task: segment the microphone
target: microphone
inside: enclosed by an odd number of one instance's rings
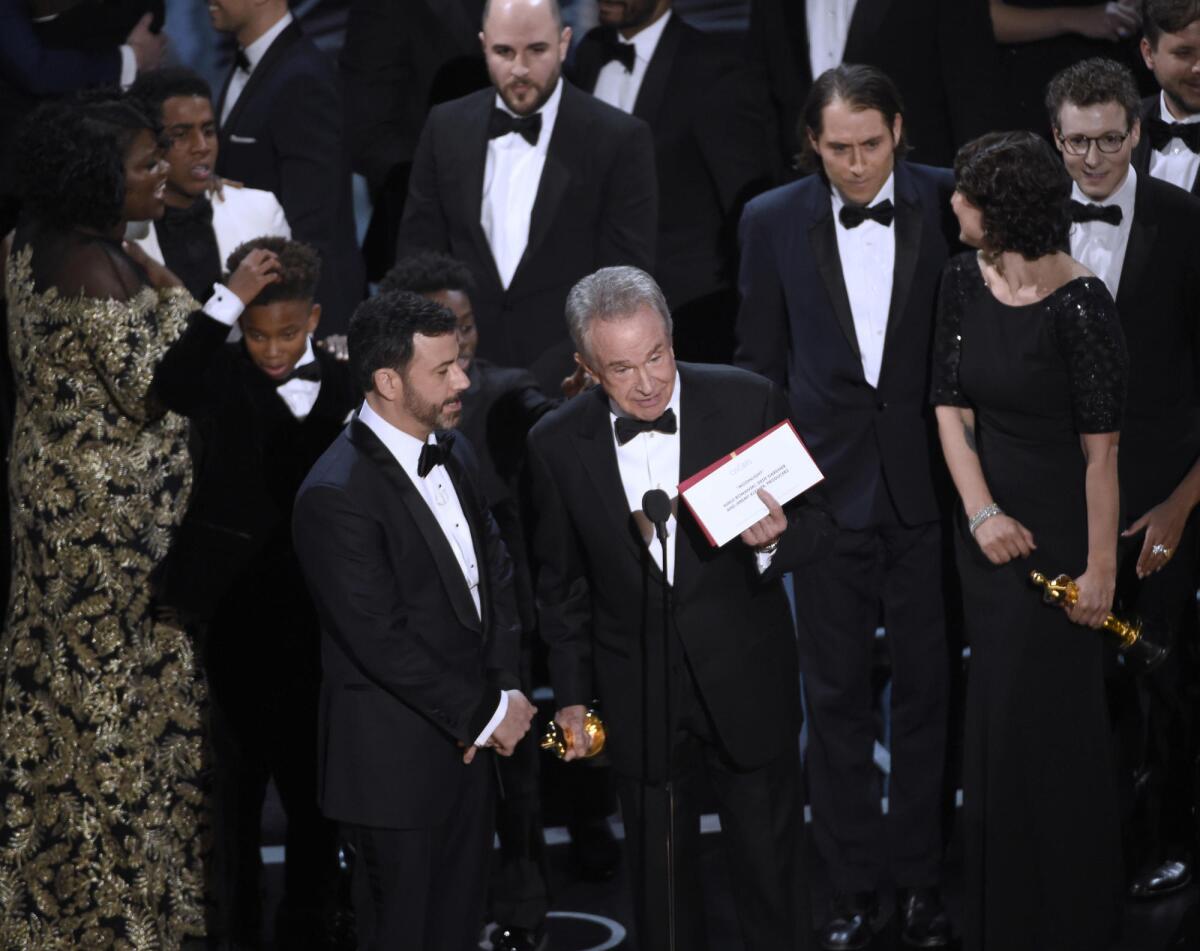
[[[654,524],[659,541],[665,541],[667,537],[666,524],[672,513],[670,500],[666,492],[660,489],[651,489],[644,494],[642,501],[644,515]]]

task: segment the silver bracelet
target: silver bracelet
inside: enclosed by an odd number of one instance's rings
[[[982,508],[969,518],[968,526],[971,535],[974,536],[978,527],[989,519],[1003,513],[1000,507],[996,503],[991,503]]]

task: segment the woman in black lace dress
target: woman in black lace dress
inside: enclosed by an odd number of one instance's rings
[[[966,849],[965,944],[968,951],[1101,951],[1112,942],[1119,924],[1122,890],[1118,817],[1101,668],[1103,640],[1096,630],[1112,604],[1116,572],[1118,508],[1117,447],[1128,364],[1115,306],[1104,284],[1060,249],[1067,246],[1070,180],[1050,146],[1032,133],[996,133],[967,144],[957,156],[954,206],[964,241],[980,250],[953,258],[945,271],[935,342],[933,395],[943,450],[962,503],[956,540],[971,650],[967,708],[963,814]],[[1080,586],[1079,602],[1070,612],[1044,604],[1027,577],[1031,570],[1072,575]]]

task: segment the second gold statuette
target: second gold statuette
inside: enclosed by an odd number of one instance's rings
[[[555,721],[551,720],[540,743],[540,748],[552,752],[561,760],[566,754],[573,742],[569,730],[563,731]],[[604,748],[606,740],[606,730],[603,722],[595,711],[590,709],[585,713],[584,731],[590,739],[590,745],[584,758],[591,758],[599,754]]]

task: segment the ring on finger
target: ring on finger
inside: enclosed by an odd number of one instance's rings
[[[1154,555],[1159,555],[1167,559],[1171,558],[1172,550],[1171,548],[1161,544],[1154,544],[1151,549],[1151,553]]]

